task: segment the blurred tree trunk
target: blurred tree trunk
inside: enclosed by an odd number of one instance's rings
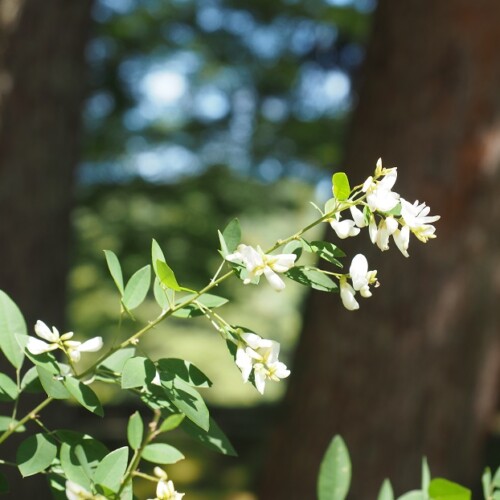
[[[30,329],[37,318],[63,328],[69,232],[69,211],[71,204],[73,174],[79,151],[80,119],[85,77],[84,49],[88,36],[91,1],[87,0],[1,0],[0,5],[0,234],[0,288],[7,292],[20,307],[26,318]],[[10,494],[20,498],[31,498],[36,485],[26,480],[22,485],[15,485]],[[43,498],[43,491],[37,491],[37,498]]]
[[[495,407],[499,373],[500,205],[500,29],[500,3],[495,0],[408,0],[381,0],[375,16],[373,38],[368,50],[363,83],[346,150],[345,168],[356,185],[372,173],[377,158],[382,155],[385,167],[399,166],[399,178],[395,189],[409,199],[425,200],[442,219],[437,223],[438,238],[424,246],[412,237],[408,262],[392,243],[392,250],[382,256],[365,235],[340,246],[365,253],[373,269],[378,269],[381,286],[370,300],[362,300],[359,312],[344,311],[338,298],[314,292],[307,303],[304,329],[296,355],[289,391],[261,486],[261,500],[315,499],[315,483],[320,459],[334,433],[343,435],[351,451],[354,472],[351,498],[363,500],[375,497],[383,479],[390,476],[398,494],[419,484],[421,456],[427,455],[433,474],[471,483],[478,480],[481,450]]]
[[[61,324],[63,320],[68,247],[69,211],[71,205],[73,172],[79,152],[80,118],[85,76],[84,48],[87,41],[91,2],[87,0],[71,1],[5,0],[0,5],[0,212],[2,216],[0,227],[0,287],[12,296],[24,312],[30,324],[37,318],[43,318],[48,323]]]

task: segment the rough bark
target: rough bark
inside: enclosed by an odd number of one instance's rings
[[[79,150],[80,118],[85,78],[84,50],[88,35],[91,0],[1,0],[0,5],[0,282],[0,288],[8,293],[23,311],[30,329],[38,317],[63,329],[69,233],[69,212],[72,194],[72,178]],[[31,498],[36,490],[36,498],[50,498],[47,488],[40,489],[40,479],[18,481],[19,473],[12,472],[10,496],[17,498]],[[33,401],[22,403],[20,411],[33,407]],[[6,368],[1,360],[2,370]]]
[[[481,449],[495,407],[500,361],[499,337],[500,241],[498,229],[500,222],[500,60],[498,56],[500,3],[493,0],[408,0],[381,0],[375,16],[374,30],[366,61],[363,83],[346,150],[345,167],[356,184],[371,174],[377,157],[382,156],[386,167],[399,166],[398,190],[411,200],[417,198],[429,202],[433,213],[441,214],[437,239],[424,246],[412,238],[409,261],[400,255],[394,244],[390,252],[382,255],[364,238],[349,242],[349,249],[364,251],[383,284],[355,313],[344,311],[335,297],[313,292],[308,301],[304,328],[297,351],[289,391],[261,485],[261,500],[315,499],[315,481],[321,456],[334,433],[342,433],[351,451],[354,472],[351,499],[374,499],[384,477],[391,477],[397,493],[419,485],[421,456],[427,454],[433,473],[470,484],[478,478]]]

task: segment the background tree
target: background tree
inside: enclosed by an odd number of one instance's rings
[[[61,0],[42,2],[35,0],[7,0],[0,5],[0,211],[1,215],[0,232],[0,285],[21,307],[29,324],[41,317],[50,324],[64,325],[66,281],[69,239],[69,210],[72,203],[72,179],[79,152],[81,107],[85,85],[85,71],[84,48],[88,37],[91,1],[68,2]],[[19,498],[28,498],[37,488],[37,498],[43,498],[44,492],[29,480],[15,483],[10,479],[11,494]]]
[[[342,433],[351,451],[354,470],[352,498],[374,498],[384,477],[393,479],[397,490],[417,484],[421,457],[427,454],[433,473],[470,483],[477,478],[480,455],[496,403],[499,361],[498,309],[499,201],[499,117],[500,62],[498,58],[500,5],[493,0],[463,1],[381,0],[375,16],[374,30],[364,69],[364,80],[347,145],[344,163],[349,175],[361,181],[370,174],[379,155],[387,167],[399,166],[401,192],[428,200],[433,212],[443,216],[438,226],[438,240],[423,248],[410,243],[411,266],[403,269],[404,259],[394,247],[392,259],[379,259],[376,247],[367,256],[372,268],[377,268],[385,292],[361,304],[361,310],[353,314],[333,305],[330,297],[318,293],[311,295],[282,420],[264,474],[260,499],[313,498],[319,458],[334,433]]]

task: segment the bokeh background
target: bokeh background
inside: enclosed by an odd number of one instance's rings
[[[341,432],[353,454],[354,474],[353,499],[374,498],[382,479],[391,476],[399,493],[418,484],[420,457],[426,454],[434,472],[477,488],[480,466],[498,466],[496,400],[500,359],[498,328],[498,251],[500,135],[499,115],[500,63],[496,56],[500,7],[495,1],[367,0],[96,0],[68,1],[6,0],[0,4],[0,284],[21,307],[30,325],[38,318],[88,337],[101,335],[110,342],[116,335],[120,304],[101,251],[108,248],[119,255],[126,276],[148,263],[151,238],[156,238],[182,282],[196,289],[208,281],[219,265],[217,230],[237,215],[247,243],[265,246],[307,224],[316,214],[309,201],[321,203],[329,196],[331,173],[344,169],[358,184],[371,173],[380,155],[388,166],[399,166],[401,193],[411,199],[425,199],[443,219],[438,225],[439,240],[419,249],[412,240],[408,262],[394,250],[381,257],[366,237],[345,244],[345,250],[365,252],[378,270],[383,286],[356,315],[343,311],[336,296],[312,293],[292,282],[281,295],[264,285],[257,289],[230,282],[219,291],[232,299],[224,316],[282,344],[282,359],[294,368],[290,381],[268,385],[263,399],[249,384],[245,386],[224,345],[205,320],[174,320],[156,329],[140,347],[158,357],[182,356],[200,366],[215,383],[205,395],[216,418],[241,453],[238,459],[216,456],[176,432],[172,438],[189,459],[168,469],[179,490],[192,500],[312,499],[318,463],[332,435]],[[72,425],[87,428],[116,448],[122,442],[127,419],[137,405],[102,386],[99,393],[113,417],[104,425],[74,408],[65,410]],[[152,296],[137,312],[137,323],[124,322],[120,336],[157,315],[157,306]],[[153,493],[141,484],[137,492],[142,499]],[[333,236],[320,227],[314,237]]]

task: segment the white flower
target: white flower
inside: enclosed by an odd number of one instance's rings
[[[354,206],[353,205],[350,209],[351,214],[355,223],[358,228],[362,228],[367,226],[367,222],[366,221],[363,213],[361,210]]]
[[[412,233],[421,241],[425,243],[430,239],[435,238],[435,227],[430,223],[432,223],[440,219],[440,216],[428,216],[430,209],[425,203],[419,204],[418,200],[412,204],[401,198],[401,216],[405,224],[410,228]]]
[[[393,238],[397,246],[401,252],[405,257],[409,257],[408,250],[409,243],[410,229],[408,226],[403,226],[401,230],[397,229],[393,234]]]
[[[385,169],[382,168],[381,158],[377,161],[376,177],[383,175],[383,178],[379,181],[374,180],[371,176],[367,178],[363,185],[362,189],[367,195],[366,200],[368,205],[372,212],[378,211],[381,212],[387,212],[395,208],[399,201],[399,194],[392,191],[392,189],[397,179],[397,168]]]
[[[385,251],[389,249],[389,238],[398,228],[398,223],[391,215],[386,218],[381,220],[378,228],[375,242],[380,249],[380,250]]]
[[[334,219],[330,219],[329,222],[332,228],[333,228],[339,239],[345,239],[349,237],[357,236],[359,234],[360,230],[356,225],[355,221],[347,219],[340,220],[340,213],[336,213]]]
[[[243,280],[244,284],[248,284],[255,278],[264,274],[269,283],[276,291],[280,291],[285,288],[285,284],[277,273],[283,273],[289,270],[293,266],[297,256],[294,254],[283,254],[273,255],[265,254],[258,245],[256,249],[248,245],[241,244],[237,247],[237,251],[225,257],[225,259],[231,262],[240,262],[245,266],[249,276]]]
[[[73,481],[67,480],[65,484],[65,490],[66,496],[68,500],[105,500],[105,497],[101,495],[95,495],[88,491],[84,488]]]
[[[247,382],[253,369],[255,384],[257,390],[262,394],[264,393],[266,380],[278,381],[289,376],[290,372],[284,363],[280,362],[278,358],[280,347],[279,343],[271,340],[261,338],[259,335],[249,332],[240,333],[240,339],[236,354],[236,364],[241,371],[243,380]]]
[[[88,340],[82,343],[77,341],[70,340],[73,336],[73,332],[68,332],[60,336],[58,331],[54,326],[51,331],[48,326],[42,321],[38,319],[34,328],[37,335],[45,341],[33,337],[29,337],[25,348],[31,353],[36,355],[51,351],[59,348],[66,352],[72,361],[77,362],[81,359],[81,352],[94,352],[100,350],[103,345],[102,337],[96,337]]]
[[[359,292],[362,297],[366,298],[371,297],[372,294],[369,286],[373,284],[378,285],[377,278],[376,280],[377,271],[369,271],[366,257],[361,254],[357,254],[353,259],[349,270],[352,283],[352,285],[347,282],[347,277],[343,275],[340,279],[340,294],[342,302],[345,308],[349,310],[355,310],[359,309],[359,304],[355,298],[356,292]]]
[[[77,362],[80,361],[82,352],[96,352],[100,350],[103,346],[103,342],[101,337],[94,337],[82,343],[77,341],[67,341],[63,344],[66,346],[68,354],[73,362]]]
[[[157,482],[156,492],[156,497],[153,499],[147,499],[150,500],[181,500],[185,494],[177,492],[172,481],[167,479],[167,475],[160,467],[154,467],[154,474],[161,479]]]
[[[355,291],[351,285],[347,281],[345,277],[340,278],[340,296],[343,304],[345,308],[352,311],[359,309],[359,304],[355,298]]]

